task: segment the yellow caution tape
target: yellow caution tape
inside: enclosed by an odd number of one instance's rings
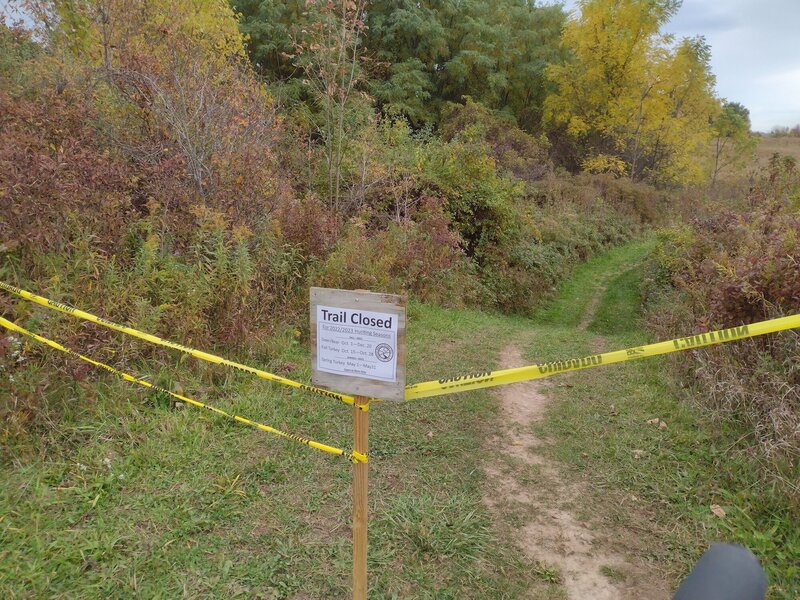
[[[348,453],[341,449],[318,442],[298,435],[285,432],[264,424],[241,417],[173,392],[118,370],[108,365],[92,359],[67,348],[56,342],[33,333],[1,317],[0,324],[7,329],[21,334],[103,369],[128,381],[171,396],[185,403],[208,410],[223,417],[246,424],[277,436],[297,442],[327,453],[343,456],[353,463],[367,463],[367,455],[355,451]]]
[[[510,369],[472,373],[420,383],[406,387],[405,400],[411,400],[520,382],[548,377],[556,374],[633,360],[714,345],[800,327],[800,315],[789,316],[721,330],[697,334],[662,342],[579,358],[555,361]]]
[[[547,377],[564,372],[573,371],[728,342],[800,327],[800,314],[721,330],[702,333],[653,344],[584,357],[555,361],[510,369],[471,373],[420,383],[406,387],[404,399],[411,400],[503,385]],[[0,282],[0,288],[43,306],[95,323],[158,345],[178,350],[200,359],[217,364],[226,365],[268,380],[336,399],[367,411],[370,404],[356,405],[352,396],[347,395],[304,384],[211,354],[162,339],[156,336],[114,323],[63,303],[53,301],[7,284]]]
[[[244,372],[250,373],[263,379],[292,387],[337,400],[355,406],[354,397],[294,381],[290,379],[223,358],[219,356],[178,344],[138,330],[118,324],[63,303],[54,301],[10,285],[0,281],[0,288],[35,303],[71,316],[91,322],[149,342],[153,344],[181,351],[196,358],[216,364],[228,366]],[[357,407],[364,411],[368,410],[369,404],[362,404]]]

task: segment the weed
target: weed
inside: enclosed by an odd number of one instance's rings
[[[537,578],[550,583],[559,584],[563,582],[563,578],[557,567],[545,564],[539,561],[535,561],[533,573]]]
[[[607,565],[602,565],[599,571],[606,577],[613,582],[617,583],[621,583],[626,581],[628,577],[625,572],[616,567]]]

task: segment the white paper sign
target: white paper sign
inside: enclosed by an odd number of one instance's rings
[[[317,370],[333,374],[362,377],[368,379],[389,382],[397,382],[397,345],[398,315],[354,309],[316,305],[317,333]]]

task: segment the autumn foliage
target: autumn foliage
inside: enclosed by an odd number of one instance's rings
[[[326,86],[309,89],[311,113],[281,108],[247,61],[234,14],[224,2],[208,1],[193,5],[119,0],[101,3],[32,3],[41,25],[37,40],[21,28],[0,29],[7,58],[2,67],[0,163],[4,265],[4,278],[64,300],[79,299],[93,310],[171,337],[229,342],[264,340],[304,311],[305,289],[311,283],[350,288],[365,287],[412,294],[422,299],[454,305],[477,304],[525,312],[535,305],[575,263],[606,246],[632,236],[651,215],[634,201],[614,202],[596,182],[556,178],[546,138],[529,134],[475,101],[447,106],[440,135],[413,130],[403,117],[375,115],[353,88],[354,97],[337,95],[326,117]],[[315,40],[336,42],[337,13],[322,10]],[[309,60],[333,60],[314,45],[305,47],[302,62],[320,85],[328,68],[317,69]],[[86,334],[62,322],[50,332],[67,338]],[[357,52],[358,27],[350,28],[343,44]],[[586,190],[581,194],[550,197],[555,189]],[[558,217],[567,208],[573,215],[568,227]],[[336,86],[359,86],[360,74]]]
[[[271,341],[304,322],[308,285],[377,289],[453,306],[479,306],[527,314],[547,298],[576,264],[665,220],[671,191],[684,175],[697,180],[706,162],[691,159],[708,138],[717,101],[710,92],[707,47],[699,40],[672,43],[659,32],[672,6],[664,2],[584,2],[582,20],[568,20],[561,9],[521,1],[417,3],[404,9],[391,2],[251,2],[139,0],[24,1],[37,30],[0,25],[0,225],[3,279],[164,336],[205,347],[224,344],[232,353],[268,355]],[[55,317],[45,326],[49,336],[133,360],[154,351],[134,342],[123,354],[115,337]],[[41,325],[28,306],[3,299],[3,312],[36,328]],[[590,47],[579,32],[596,21],[605,24],[599,47]],[[617,35],[622,24],[638,27],[635,39]],[[594,61],[601,51],[611,53],[603,65]]]
[[[658,305],[651,320],[663,336],[670,337],[684,331],[716,329],[734,323],[748,323],[800,312],[800,203],[800,178],[795,161],[788,157],[775,156],[750,191],[742,213],[720,205],[686,225],[666,230],[656,254],[655,283],[668,286],[666,298]],[[695,362],[690,356],[681,358],[690,378],[703,387],[699,395],[720,421],[745,430],[743,447],[766,454],[765,471],[779,478],[796,467],[800,445],[800,337],[792,331],[773,338],[758,338],[725,350],[713,349],[702,352]]]

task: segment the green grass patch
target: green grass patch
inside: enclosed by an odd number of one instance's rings
[[[641,292],[642,266],[638,266],[626,271],[612,280],[602,297],[598,305],[592,321],[587,328],[591,331],[603,335],[617,335],[642,331],[642,297]]]
[[[554,300],[537,312],[535,320],[540,323],[556,325],[565,328],[578,326],[586,314],[592,302],[619,272],[627,270],[633,265],[643,260],[655,246],[655,238],[650,237],[643,240],[619,246],[578,266],[571,277],[562,283]]]

